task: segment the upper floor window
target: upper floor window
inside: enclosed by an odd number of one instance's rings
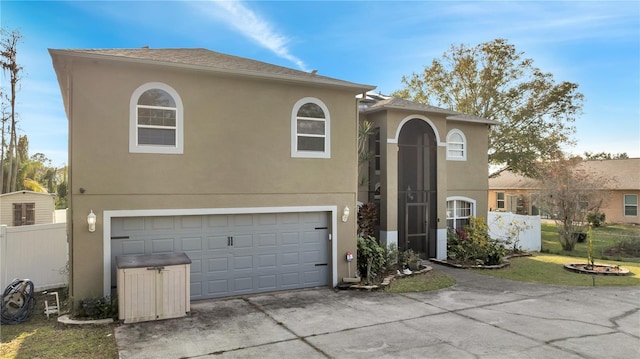
[[[453,160],[464,161],[466,160],[467,148],[466,139],[462,131],[454,129],[448,132],[447,139],[447,160]]]
[[[638,195],[632,194],[625,194],[624,197],[624,215],[627,216],[638,216]]]
[[[131,97],[130,108],[130,152],[137,153],[150,153],[183,154],[183,109],[182,102],[177,92],[173,88],[163,83],[155,82],[145,84],[136,89]]]
[[[447,227],[453,229],[463,229],[465,226],[470,224],[470,217],[475,215],[475,201],[470,199],[462,198],[458,197],[457,199],[452,198],[447,200]]]
[[[300,100],[294,105],[292,113],[292,140],[291,144],[292,152],[292,157],[325,158],[330,158],[330,117],[328,109],[323,102],[316,98],[308,97]]]

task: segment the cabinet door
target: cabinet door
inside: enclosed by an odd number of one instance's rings
[[[156,284],[158,273],[156,270],[148,270],[144,268],[118,269],[118,290],[119,312],[119,319],[123,320],[127,323],[152,320],[156,320],[156,300],[157,296],[156,291]]]
[[[158,319],[162,319],[184,317],[189,310],[187,304],[190,299],[187,290],[190,284],[188,280],[188,273],[189,267],[185,265],[178,265],[174,266],[167,266],[161,271],[158,280],[158,289],[157,293],[158,303],[157,311]]]

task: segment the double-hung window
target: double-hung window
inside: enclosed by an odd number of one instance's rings
[[[161,83],[147,83],[135,90],[131,98],[130,108],[130,152],[137,153],[155,153],[178,154],[183,153],[183,109],[181,100],[177,92],[168,85]]]
[[[500,210],[504,210],[505,208],[505,193],[503,192],[496,192],[497,200],[497,209]]]
[[[329,112],[325,104],[317,98],[308,97],[300,100],[294,105],[292,113],[292,130],[291,153],[292,157],[323,158],[330,158],[330,117]]]
[[[634,194],[625,194],[624,197],[624,216],[638,216],[638,195]]]
[[[470,217],[475,215],[475,204],[472,200],[460,199],[451,199],[447,201],[447,227],[453,229],[463,229],[466,225],[470,224]]]

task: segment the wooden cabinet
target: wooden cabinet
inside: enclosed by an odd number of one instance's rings
[[[190,310],[190,259],[183,253],[164,254],[133,256],[116,256],[117,270],[117,287],[119,311],[119,319],[126,323],[185,317]]]

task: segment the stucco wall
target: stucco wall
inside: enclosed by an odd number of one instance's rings
[[[337,206],[340,212],[344,206],[355,208],[357,188],[357,162],[356,151],[357,107],[353,91],[245,78],[216,76],[203,72],[146,66],[114,64],[103,61],[85,61],[75,60],[72,65],[70,108],[70,173],[72,253],[73,265],[72,292],[76,299],[102,294],[103,263],[102,212],[108,210],[305,206]],[[132,92],[145,82],[163,82],[178,92],[184,105],[184,155],[129,154],[129,103]],[[297,100],[310,96],[322,100],[329,110],[331,121],[331,159],[291,158],[291,111]],[[345,224],[338,220],[337,237],[339,258],[347,251],[355,252],[355,214]],[[91,209],[98,217],[96,232],[87,232],[86,217]],[[346,276],[348,271],[346,261],[338,261],[338,277]]]

